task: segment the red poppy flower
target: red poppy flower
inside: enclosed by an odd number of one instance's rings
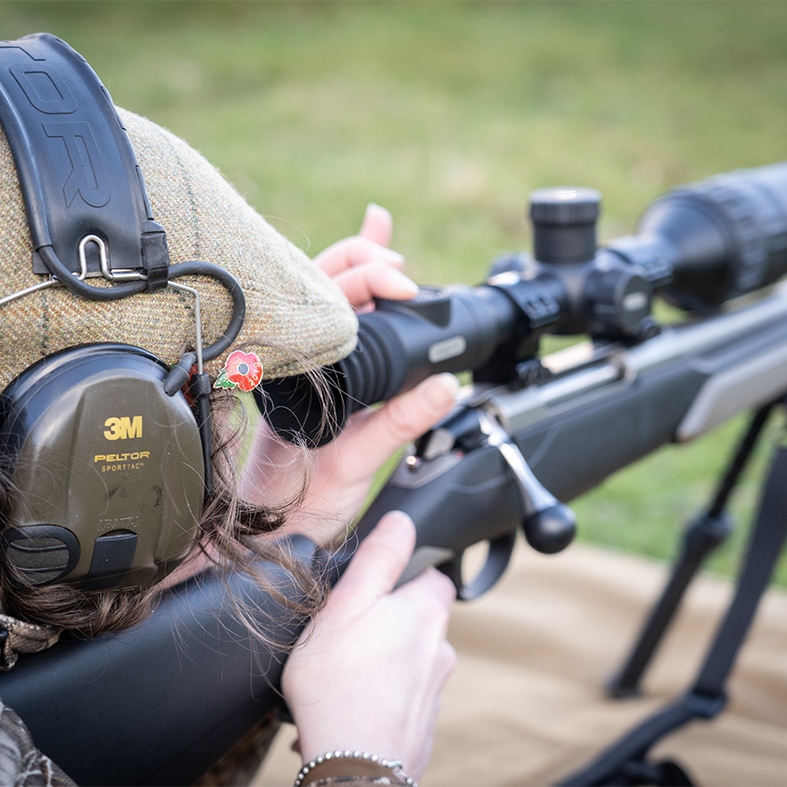
[[[235,350],[227,359],[225,370],[227,379],[245,392],[249,392],[258,386],[262,379],[263,371],[262,363],[256,354]]]

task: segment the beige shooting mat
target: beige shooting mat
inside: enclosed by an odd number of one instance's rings
[[[558,556],[541,556],[520,545],[511,567],[499,585],[475,603],[458,605],[454,614],[451,638],[459,654],[458,667],[447,688],[432,764],[421,782],[422,787],[550,784],[580,767],[633,724],[664,704],[692,681],[733,589],[729,582],[703,575],[691,586],[677,619],[643,681],[643,697],[615,702],[604,697],[603,684],[628,651],[644,614],[663,586],[666,567],[659,563],[577,543]],[[728,685],[730,703],[726,711],[711,723],[696,721],[669,735],[652,753],[677,760],[701,785],[787,785],[787,593],[771,588],[766,595]],[[285,726],[255,782],[256,787],[290,784],[300,762],[288,749],[295,736],[293,728]]]

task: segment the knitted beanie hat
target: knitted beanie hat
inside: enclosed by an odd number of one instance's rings
[[[357,321],[342,292],[299,250],[256,213],[212,165],[180,139],[151,122],[129,112],[118,110],[136,154],[156,221],[166,229],[171,264],[193,260],[212,262],[228,270],[242,286],[246,301],[246,322],[232,349],[253,349],[262,361],[265,380],[301,372],[304,361],[323,366],[344,358],[355,346]],[[86,343],[119,342],[144,348],[168,363],[176,363],[187,345],[196,345],[194,298],[171,287],[110,302],[87,300],[62,287],[50,287],[0,306],[0,389],[35,361],[61,349]],[[16,293],[45,279],[32,269],[33,247],[16,168],[5,134],[0,132],[0,297]],[[225,331],[232,314],[232,303],[227,290],[213,279],[205,276],[182,276],[177,282],[196,288],[200,294],[203,343],[209,345]],[[218,358],[205,366],[213,376],[220,371],[225,358]]]

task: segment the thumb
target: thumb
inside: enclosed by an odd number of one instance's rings
[[[385,515],[371,533],[360,545],[346,570],[329,597],[328,604],[339,599],[343,605],[349,603],[358,609],[365,609],[393,590],[412,555],[415,544],[415,527],[409,516],[398,510]]]
[[[391,240],[393,228],[393,221],[390,212],[385,208],[374,203],[371,203],[367,206],[360,230],[358,234],[362,237],[372,241],[382,246],[389,246]]]
[[[446,372],[427,378],[411,390],[397,396],[387,402],[379,410],[363,412],[353,423],[353,429],[340,436],[344,443],[343,447],[351,457],[350,451],[358,451],[355,455],[363,457],[363,469],[381,467],[389,456],[403,445],[419,437],[431,428],[437,421],[448,413],[456,401],[459,383],[456,377]]]

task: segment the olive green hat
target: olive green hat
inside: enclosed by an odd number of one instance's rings
[[[302,372],[304,361],[322,366],[344,358],[355,347],[357,324],[355,316],[342,292],[311,260],[256,213],[214,167],[186,143],[155,124],[129,112],[118,109],[142,171],[153,215],[166,231],[171,264],[194,260],[212,262],[226,269],[240,283],[246,298],[246,318],[241,332],[232,348],[254,350],[262,361],[264,380]],[[61,349],[86,343],[117,342],[143,347],[168,363],[177,363],[186,345],[194,346],[196,335],[193,297],[171,287],[110,302],[87,300],[63,287],[50,287],[0,306],[0,388],[35,361]],[[17,172],[5,135],[0,132],[0,298],[42,282],[31,266],[33,248]],[[207,276],[183,276],[177,281],[197,289],[200,294],[203,343],[210,344],[222,335],[230,321],[233,305],[225,288]],[[226,356],[207,363],[207,371],[217,376]]]

